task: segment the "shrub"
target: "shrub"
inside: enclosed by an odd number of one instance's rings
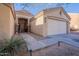
[[[22,38],[12,38],[10,39],[6,39],[4,44],[0,49],[0,55],[6,55],[4,56],[9,55],[15,55],[15,52],[16,54],[19,49],[20,47],[21,49],[22,44],[25,43]]]

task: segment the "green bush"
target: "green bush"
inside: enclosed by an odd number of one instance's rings
[[[0,55],[3,56],[1,55],[5,56],[9,55],[12,56],[10,55],[15,55],[15,52],[16,54],[19,49],[20,47],[21,49],[22,44],[25,43],[22,38],[12,38],[10,39],[6,39],[4,44],[1,48],[0,46]]]

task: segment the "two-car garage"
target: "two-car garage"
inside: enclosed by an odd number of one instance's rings
[[[34,18],[35,19],[31,21],[31,32],[33,32],[34,33],[45,37],[46,36],[52,35],[63,34],[68,34],[70,31],[70,19],[69,15],[65,12],[63,8],[48,8],[50,9],[46,9],[38,13]],[[38,21],[38,20],[39,20],[40,21]],[[38,26],[37,24],[38,23]]]
[[[47,32],[48,30],[47,35],[52,35],[61,34],[65,34],[67,30],[66,23],[67,22],[55,20],[49,19],[48,22],[47,28],[48,26],[47,30]]]

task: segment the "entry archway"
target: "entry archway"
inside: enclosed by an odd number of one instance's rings
[[[28,19],[26,18],[18,18],[18,33],[21,33],[28,32]]]

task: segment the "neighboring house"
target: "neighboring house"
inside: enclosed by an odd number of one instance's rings
[[[11,38],[14,34],[14,22],[15,16],[14,13],[15,15],[13,8],[14,10],[13,4],[5,4],[1,3],[0,6],[0,39]]]
[[[29,32],[30,28],[29,30],[30,24],[30,20],[33,16],[31,13],[25,10],[18,10],[20,11],[16,11],[16,30],[18,33]]]
[[[32,32],[39,35],[44,36],[52,35],[61,34],[68,34],[70,31],[70,25],[69,27],[70,23],[70,18],[68,14],[66,13],[62,7],[58,7],[56,8],[52,8],[46,9],[40,12],[33,18],[32,17],[31,24],[31,32]]]
[[[78,30],[79,32],[79,13],[68,13],[71,18],[70,24],[70,28],[75,31],[76,30]]]

